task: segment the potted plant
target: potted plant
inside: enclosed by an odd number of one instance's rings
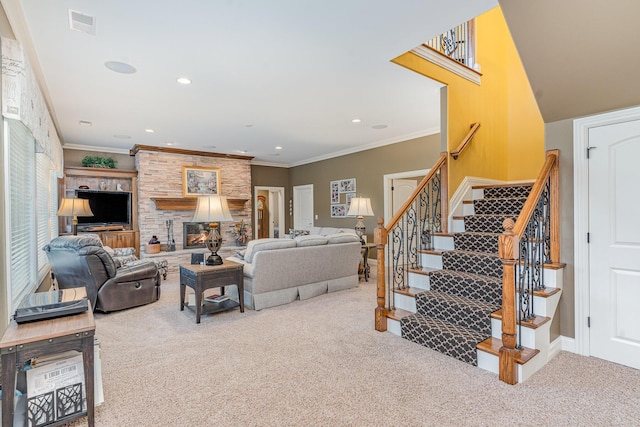
[[[109,168],[115,168],[117,161],[110,157],[106,158],[99,156],[85,156],[82,160],[82,166],[86,167]]]

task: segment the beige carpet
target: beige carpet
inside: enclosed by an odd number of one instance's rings
[[[203,317],[199,326],[192,311],[179,312],[178,277],[172,274],[162,285],[162,298],[156,303],[126,311],[96,316],[97,332],[101,345],[105,403],[96,409],[96,426],[376,426],[460,425],[481,426],[527,425],[534,426],[577,426],[640,425],[640,371],[595,359],[563,352],[524,384],[509,386],[499,381],[495,375],[447,357],[388,333],[377,333],[372,326],[375,301],[375,279],[356,288],[257,312],[248,310],[243,314],[237,310]],[[72,425],[87,425],[85,420]]]

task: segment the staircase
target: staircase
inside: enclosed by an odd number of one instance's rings
[[[498,255],[499,237],[504,231],[503,222],[506,218],[517,219],[533,186],[521,185],[473,186],[469,199],[463,203],[461,215],[453,217],[453,234],[435,233],[433,250],[420,250],[421,261],[418,268],[407,269],[408,287],[394,291],[395,310],[388,312],[388,330],[409,340],[467,363],[498,373],[499,369],[498,354],[501,346],[502,324],[503,263]],[[533,305],[536,315],[522,323],[517,332],[517,337],[522,346],[517,359],[519,381],[523,381],[545,364],[549,356],[549,333],[550,321],[559,301],[561,281],[561,269],[544,267],[545,288],[534,292]]]

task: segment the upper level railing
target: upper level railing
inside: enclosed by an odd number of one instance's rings
[[[377,249],[377,305],[375,319],[376,331],[386,331],[386,314],[395,309],[394,291],[408,288],[407,278],[409,269],[422,269],[420,251],[432,248],[433,234],[437,232],[447,232],[448,227],[447,160],[447,152],[440,154],[439,159],[386,226],[382,225],[382,218],[378,222],[378,226],[374,231],[374,239]]]
[[[459,62],[471,68],[475,66],[475,20],[471,20],[455,27],[439,35],[424,44]]]
[[[534,293],[545,289],[544,278],[545,264],[558,264],[560,254],[559,245],[559,150],[549,150],[546,155],[546,161],[516,221],[506,219],[503,224],[505,230],[499,238],[499,255],[503,264],[502,309],[502,345],[499,358],[499,375],[501,380],[513,385],[518,382],[515,360],[522,348],[518,332],[522,327],[522,322],[532,319],[535,315],[534,306]]]

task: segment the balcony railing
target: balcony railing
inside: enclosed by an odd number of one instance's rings
[[[474,68],[475,62],[475,21],[471,20],[455,27],[439,35],[424,44],[450,58],[463,64],[470,68]]]

